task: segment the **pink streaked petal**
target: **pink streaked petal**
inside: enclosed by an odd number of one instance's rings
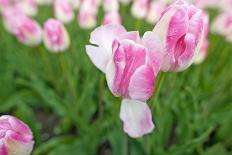
[[[95,29],[91,34],[90,39],[90,43],[95,45],[92,45],[86,46],[87,53],[90,57],[92,61],[101,71],[105,72],[106,70],[106,66],[112,55],[112,46],[113,42],[117,37],[117,36],[126,32],[126,31],[123,26],[119,25],[110,24],[108,25],[101,26]]]
[[[130,81],[128,89],[130,98],[141,101],[145,101],[149,99],[152,96],[154,88],[155,82],[155,74],[154,74],[152,66],[146,65],[142,65],[144,66],[139,67],[132,76]]]
[[[126,32],[125,28],[123,26],[115,24],[107,24],[109,25],[104,25],[97,28],[91,33],[90,39],[90,43],[95,45],[100,46],[106,50],[110,55],[111,53],[111,51],[113,40],[117,38],[117,36]]]
[[[164,52],[164,48],[163,48],[160,38],[153,32],[149,31],[145,33],[142,39],[144,45],[148,48],[150,61],[153,67],[155,74],[157,75],[160,70],[161,64],[163,58]]]
[[[116,72],[115,74],[120,76],[115,77],[114,90],[116,92],[120,92],[124,96],[129,97],[128,90],[129,82],[131,77],[134,73],[137,68],[146,63],[146,58],[147,50],[145,47],[130,40],[123,40],[118,44],[120,44],[114,53],[114,61],[116,70],[114,71]]]
[[[4,140],[1,140],[0,138],[0,155],[9,155],[7,149],[5,145]]]
[[[123,99],[120,112],[120,117],[123,122],[123,128],[124,130],[130,137],[137,138],[149,133],[152,132],[155,127],[152,121],[152,115],[150,110],[146,103],[134,100],[124,99]]]

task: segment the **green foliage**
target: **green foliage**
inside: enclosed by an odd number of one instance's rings
[[[139,139],[131,139],[123,133],[121,123],[119,119],[120,100],[112,96],[107,87],[104,76],[90,61],[85,52],[84,46],[88,43],[90,31],[81,29],[75,21],[67,26],[72,41],[71,46],[64,54],[57,54],[49,53],[43,46],[36,48],[30,48],[21,44],[12,36],[5,31],[1,24],[0,31],[0,113],[15,115],[24,121],[32,128],[36,143],[33,154],[38,155],[93,155],[97,154],[128,155],[213,155],[217,154],[224,155],[231,155],[232,143],[232,86],[231,88],[232,76],[231,72],[232,64],[232,45],[225,41],[222,37],[210,34],[209,38],[210,42],[209,55],[203,64],[189,67],[189,69],[181,73],[165,73],[163,84],[157,98],[154,98],[149,101],[149,106],[154,106],[153,115],[156,126],[156,130],[151,134]],[[152,30],[152,26],[132,18],[129,14],[129,8],[122,6],[123,19],[123,23],[128,30],[140,30],[140,35],[147,30]],[[53,13],[47,8],[40,8],[39,16],[35,18],[42,24]],[[102,16],[101,11],[99,18],[99,24]]]

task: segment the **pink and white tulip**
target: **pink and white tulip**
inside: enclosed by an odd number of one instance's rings
[[[74,14],[73,9],[70,4],[67,0],[55,0],[54,3],[54,9],[55,17],[60,21],[64,23],[70,23],[74,18]]]
[[[167,72],[165,71],[170,71],[177,72],[182,71],[189,67],[193,62],[194,58],[198,53],[201,48],[203,40],[204,30],[204,21],[202,11],[198,9],[193,5],[189,5],[186,1],[182,0],[178,0],[164,11],[160,20],[154,28],[153,32],[159,36],[162,41],[164,49],[165,47],[164,53],[163,62],[161,66],[161,70]]]
[[[121,24],[121,17],[119,13],[120,12],[110,12],[106,13],[104,17],[103,22],[104,25],[109,24]]]
[[[83,1],[82,5],[81,5],[78,17],[78,22],[81,28],[90,29],[96,26],[97,21],[97,17],[96,17],[98,9],[99,6],[98,1],[94,0],[87,0]]]
[[[30,18],[26,18],[22,20],[17,29],[16,36],[20,42],[24,43],[26,45],[31,46],[35,46],[41,43],[42,39],[42,30],[40,26],[37,22]]]
[[[4,115],[0,117],[0,154],[3,155],[30,155],[32,151],[34,143],[32,133],[29,127],[21,121],[16,118],[12,116],[6,115]]]
[[[144,18],[147,14],[149,7],[149,0],[134,0],[133,4],[132,5],[131,12],[134,17],[140,19]]]
[[[63,24],[57,20],[53,19],[49,19],[45,22],[43,30],[43,39],[45,46],[49,51],[57,53],[60,52],[62,52],[68,48],[70,44],[70,39],[67,31]]]
[[[166,4],[161,1],[152,1],[150,4],[146,20],[147,20],[148,23],[153,24],[157,23],[159,20],[163,11],[165,10],[166,6]]]
[[[96,28],[91,34],[90,43],[95,45],[87,45],[86,48],[87,53],[91,60],[101,71],[105,73],[108,86],[114,96],[118,97],[120,96],[124,98],[122,102],[120,113],[120,117],[123,122],[123,129],[128,135],[135,138],[151,132],[154,128],[154,125],[152,121],[152,115],[150,110],[146,103],[147,100],[152,96],[155,84],[155,80],[160,68],[161,54],[162,48],[160,40],[155,35],[153,32],[146,32],[141,40],[139,36],[138,32],[127,32],[122,26],[109,24]]]
[[[4,9],[3,14],[3,24],[5,28],[9,33],[16,34],[18,27],[23,19],[27,18],[23,13],[23,12],[16,7],[8,7]]]

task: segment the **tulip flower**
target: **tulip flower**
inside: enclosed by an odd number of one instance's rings
[[[193,62],[195,55],[197,55],[202,45],[203,40],[204,24],[202,13],[203,12],[192,5],[189,5],[186,1],[182,0],[178,0],[164,11],[160,20],[157,24],[153,30],[153,32],[159,36],[162,41],[164,49],[164,55],[161,67],[161,71],[170,71],[177,72],[182,71],[189,67]]]
[[[74,17],[74,13],[72,8],[69,2],[65,0],[55,0],[54,3],[54,9],[55,17],[60,21],[64,23],[68,23],[72,21]]]
[[[119,13],[120,12],[109,12],[105,14],[103,22],[104,25],[109,24],[121,24],[121,17]]]
[[[30,16],[35,16],[37,13],[37,5],[35,1],[33,0],[24,0],[22,1],[17,1],[15,5],[17,6],[15,7],[18,7],[25,15]]]
[[[42,39],[42,30],[40,26],[37,22],[30,18],[26,18],[22,20],[17,29],[16,35],[19,41],[25,44],[26,45],[31,46],[35,46],[41,43]]]
[[[138,33],[139,32],[127,32],[122,26],[110,24],[96,28],[91,34],[90,43],[94,45],[87,45],[86,48],[87,53],[91,60],[101,71],[105,73],[108,86],[113,95],[117,97],[123,97],[120,113],[120,117],[123,122],[123,130],[130,136],[136,138],[151,132],[154,128],[154,125],[152,121],[152,115],[150,110],[146,103],[147,100],[152,96],[154,88],[156,75],[158,74],[160,68],[161,54],[162,48],[160,40],[155,35],[153,32],[146,32],[141,40]]]
[[[45,22],[43,30],[43,39],[45,46],[49,51],[57,53],[58,52],[62,52],[68,48],[70,44],[70,41],[68,33],[66,29],[62,23],[54,19],[49,19]]]
[[[106,13],[107,12],[114,12],[119,10],[119,0],[104,0],[103,7]]]
[[[196,56],[194,60],[195,65],[196,64],[199,64],[203,62],[206,57],[208,53],[208,44],[209,44],[208,40],[209,24],[209,16],[205,11],[203,14],[204,27],[203,38],[203,43],[201,48],[199,52]]]
[[[5,28],[9,33],[16,34],[18,27],[23,19],[27,18],[23,13],[23,12],[16,7],[8,7],[4,9],[3,14],[3,24]]]
[[[136,18],[141,19],[145,17],[147,13],[149,5],[149,0],[134,0],[133,4],[132,5],[131,11],[132,15]]]
[[[96,15],[98,10],[98,2],[95,0],[84,0],[80,8],[78,19],[78,23],[80,24],[80,27],[88,29],[90,29],[96,26],[97,19]]]
[[[160,18],[162,13],[166,7],[165,3],[164,3],[161,1],[152,1],[150,4],[150,5],[147,16],[146,20],[149,22],[147,23],[154,24],[158,22]]]
[[[6,115],[4,115],[0,117],[0,154],[3,155],[30,155],[32,151],[34,143],[32,133],[29,127],[21,121],[16,118],[12,116]]]

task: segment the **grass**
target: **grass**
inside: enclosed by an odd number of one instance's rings
[[[208,155],[230,155],[232,152],[232,89],[231,85],[232,81],[232,76],[231,72],[232,64],[232,44],[225,41],[223,37],[211,34],[209,37],[210,42],[209,55],[203,64],[191,66],[188,70],[180,73],[165,73],[163,76],[159,75],[158,79],[162,78],[164,83],[160,87],[160,93],[149,102],[149,107],[154,106],[153,113],[154,120],[156,124],[156,129],[153,133],[138,139],[131,139],[123,133],[121,123],[119,117],[120,99],[113,97],[107,87],[104,76],[90,61],[85,52],[84,46],[88,43],[89,35],[91,31],[81,29],[75,21],[67,26],[72,42],[70,47],[64,54],[55,54],[47,52],[43,45],[36,48],[30,48],[25,46],[20,43],[11,35],[6,32],[0,23],[0,114],[11,114],[16,116],[25,122],[32,128],[36,142],[34,148],[33,155],[110,155]],[[136,30],[138,27],[141,35],[148,30],[152,30],[152,26],[143,21],[139,21],[132,18],[129,14],[128,7],[122,7],[123,23],[128,30]],[[36,19],[41,23],[52,16],[52,11],[47,7],[42,7]],[[102,11],[98,18],[99,24],[102,17]]]

